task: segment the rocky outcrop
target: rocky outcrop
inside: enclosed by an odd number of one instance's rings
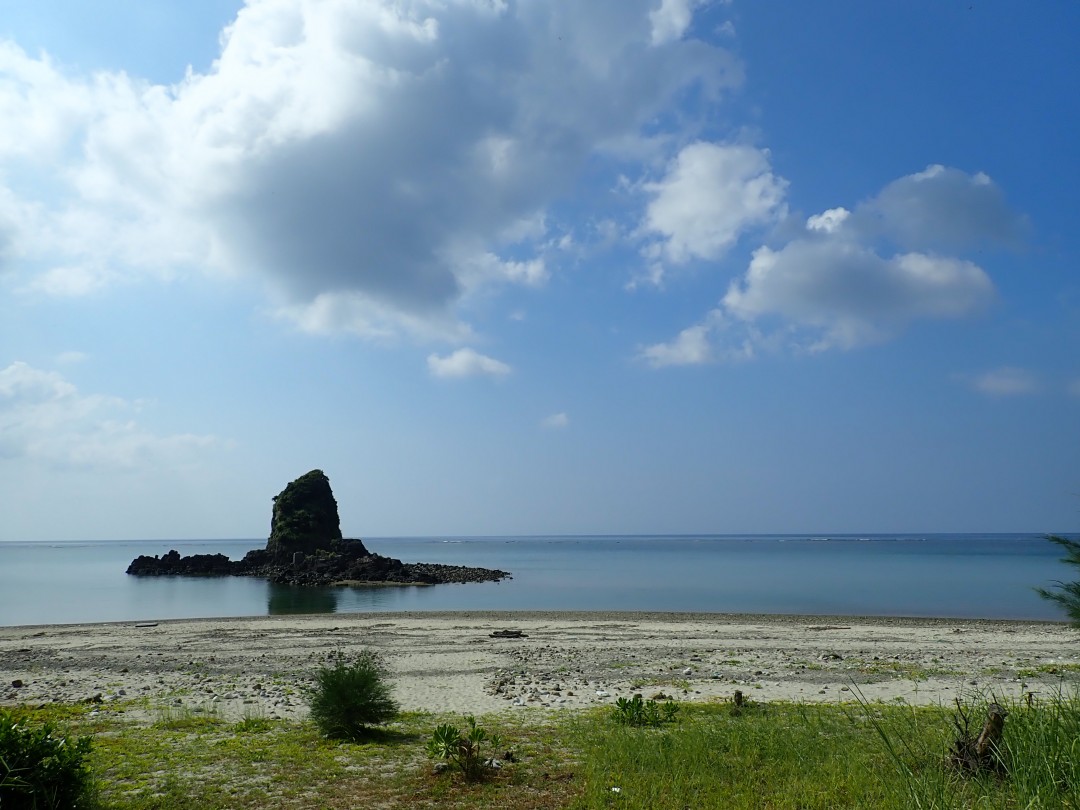
[[[328,478],[321,470],[313,470],[288,484],[273,500],[271,531],[265,550],[277,561],[291,561],[294,554],[299,553],[307,555],[323,552],[333,553],[339,550],[342,539],[337,503],[333,495]]]
[[[371,553],[360,540],[342,538],[337,507],[328,479],[321,470],[314,470],[290,483],[274,500],[270,537],[265,548],[251,550],[238,562],[220,554],[182,557],[174,549],[161,557],[141,555],[130,564],[126,573],[138,576],[203,576],[230,575],[262,577],[281,584],[326,586],[345,582],[355,583],[427,584],[497,581],[511,576],[505,571],[471,567],[421,563],[404,563],[397,559]]]
[[[227,575],[233,573],[234,563],[224,554],[200,554],[183,557],[175,550],[171,550],[162,557],[141,555],[128,566],[127,573],[142,576],[159,576],[166,575],[199,576]]]

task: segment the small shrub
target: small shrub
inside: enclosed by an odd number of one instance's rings
[[[87,806],[90,801],[91,775],[85,759],[91,750],[90,737],[67,737],[50,724],[32,725],[5,710],[0,710],[0,804],[5,810],[27,808],[37,810],[78,808]]]
[[[483,744],[487,743],[491,750],[497,750],[501,744],[501,739],[498,734],[491,735],[482,727],[477,725],[475,717],[469,715],[466,719],[468,728],[464,735],[456,726],[444,724],[437,727],[428,743],[428,752],[432,757],[448,762],[452,765],[458,767],[468,781],[479,781],[494,767],[494,760],[489,756],[485,760]]]
[[[679,706],[671,700],[661,704],[653,700],[645,701],[640,694],[635,694],[632,699],[619,698],[612,710],[612,716],[617,724],[640,727],[647,726],[657,727],[665,723],[674,722]]]
[[[386,679],[385,670],[376,655],[370,651],[362,651],[351,662],[340,652],[335,655],[333,664],[319,669],[315,677],[315,685],[307,695],[311,717],[322,734],[333,739],[355,740],[363,737],[371,726],[387,722],[398,714],[398,705],[391,697],[391,688]]]

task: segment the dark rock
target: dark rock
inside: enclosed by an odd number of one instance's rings
[[[498,581],[511,576],[505,571],[471,567],[407,562],[369,552],[361,540],[342,538],[337,508],[328,480],[321,470],[313,470],[289,484],[274,500],[271,533],[265,549],[252,549],[238,562],[220,554],[182,557],[173,549],[161,557],[139,556],[129,566],[126,573],[138,576],[208,576],[229,575],[262,577],[278,584],[324,586],[339,584],[384,583],[425,585],[432,584]]]
[[[200,554],[183,557],[175,550],[170,550],[166,555],[151,557],[144,554],[136,558],[128,567],[127,573],[142,576],[178,575],[191,576],[218,576],[231,574],[233,563],[228,557],[222,554]]]
[[[24,683],[21,679],[16,679],[11,682],[11,686],[17,689],[23,687]]]
[[[337,503],[333,495],[328,478],[321,470],[312,470],[289,484],[273,500],[271,531],[266,550],[277,561],[291,560],[295,553],[312,554],[337,551],[342,539]]]

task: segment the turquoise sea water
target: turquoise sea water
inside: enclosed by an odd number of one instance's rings
[[[173,548],[184,554],[220,552],[236,559],[265,540],[0,543],[0,626],[328,612],[513,610],[666,611],[1032,619],[1063,620],[1061,609],[1034,594],[1034,586],[1075,578],[1077,572],[1060,562],[1061,550],[1038,535],[713,536],[456,538],[364,538],[369,550],[404,560],[488,567],[511,571],[514,579],[497,583],[408,587],[300,589],[249,578],[134,578],[123,572],[137,554],[162,554]]]

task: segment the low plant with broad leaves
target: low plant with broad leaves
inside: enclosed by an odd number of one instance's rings
[[[497,734],[489,734],[486,729],[477,724],[475,717],[469,715],[466,719],[467,727],[464,731],[451,724],[442,724],[435,729],[428,743],[428,751],[431,756],[459,769],[467,781],[479,781],[489,774],[495,767],[495,760],[492,753],[500,747],[502,738]]]
[[[617,724],[639,727],[658,727],[666,723],[671,723],[675,721],[679,709],[678,704],[672,701],[667,701],[661,704],[654,700],[645,701],[640,694],[636,694],[631,699],[619,698],[612,710],[612,716]]]

